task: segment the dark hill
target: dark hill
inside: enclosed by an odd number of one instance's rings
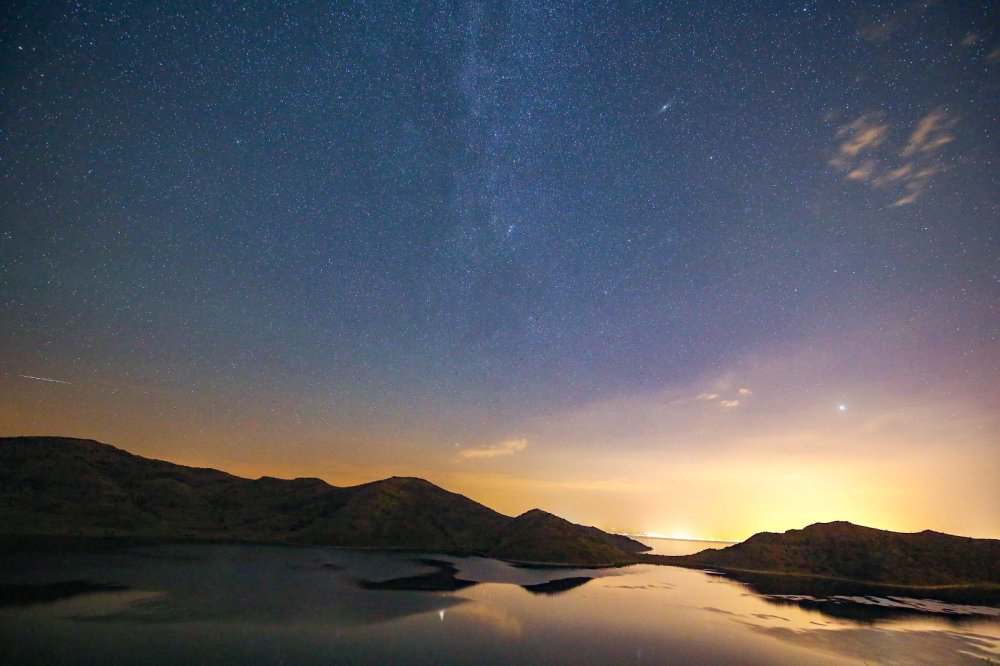
[[[535,562],[614,562],[622,559],[618,554],[623,550],[616,540],[620,538],[592,528],[585,528],[538,509],[533,509],[508,522],[499,533],[499,540],[491,550],[495,557]]]
[[[0,438],[0,533],[11,535],[121,536],[163,539],[235,540],[354,547],[401,548],[437,551],[472,552],[513,560],[589,564],[624,562],[648,548],[636,541],[571,523],[537,510],[512,518],[418,478],[396,477],[352,487],[335,487],[315,478],[285,480],[268,477],[250,480],[211,469],[192,468],[137,456],[117,448],[90,440],[50,437]]]
[[[709,549],[692,555],[675,557],[657,557],[656,561],[675,565],[786,574],[806,575],[905,586],[927,586],[1000,584],[1000,540],[959,537],[926,530],[918,533],[900,533],[859,526],[841,521],[815,524],[780,534],[764,532],[755,535],[744,542],[722,549]]]

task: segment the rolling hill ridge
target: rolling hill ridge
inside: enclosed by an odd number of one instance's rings
[[[816,524],[779,534],[766,532],[756,534],[745,541],[722,549],[709,549],[687,556],[644,556],[665,564],[693,567],[707,567],[725,570],[811,576],[894,585],[911,586],[1000,585],[1000,540],[955,536],[927,530],[916,533],[901,533],[860,526],[843,521]]]
[[[472,553],[516,561],[579,564],[610,564],[635,560],[636,554],[649,549],[635,540],[574,524],[537,509],[513,518],[419,478],[395,477],[351,487],[336,487],[316,478],[281,479],[266,477],[250,480],[212,469],[194,468],[138,456],[98,441],[59,437],[0,437],[0,533],[11,535],[50,535],[246,541],[346,547],[389,548]]]

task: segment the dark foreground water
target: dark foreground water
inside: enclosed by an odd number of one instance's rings
[[[419,561],[414,553],[222,545],[144,547],[113,551],[0,557],[0,664],[397,663],[453,663],[904,664],[1000,664],[1000,617],[964,613],[997,611],[888,599],[846,597],[823,604],[786,595],[765,596],[740,583],[698,571],[645,565],[616,569],[523,569],[487,559],[426,556],[438,562]],[[949,611],[951,615],[916,613],[920,607]],[[427,591],[391,589],[416,585],[435,589]]]

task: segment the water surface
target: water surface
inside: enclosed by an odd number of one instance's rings
[[[987,616],[916,614],[847,618],[756,592],[746,585],[699,571],[649,565],[610,569],[525,569],[492,560],[397,552],[309,549],[240,545],[142,547],[115,551],[6,556],[0,560],[0,583],[32,590],[62,590],[62,599],[49,594],[7,595],[0,609],[0,663],[92,664],[257,663],[567,663],[897,664],[1000,663],[1000,618]],[[423,557],[451,563],[455,578],[476,583],[451,592],[366,589],[359,581],[386,581],[441,572],[441,566],[416,560]],[[562,591],[546,583],[576,578]]]

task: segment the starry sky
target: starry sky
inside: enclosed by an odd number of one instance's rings
[[[11,2],[0,10],[0,433],[87,436],[145,455],[247,475],[318,476],[341,486],[397,474],[421,476],[512,515],[536,506],[603,529],[734,539],[838,518],[889,529],[1000,537],[1000,2],[462,2],[167,2]]]

